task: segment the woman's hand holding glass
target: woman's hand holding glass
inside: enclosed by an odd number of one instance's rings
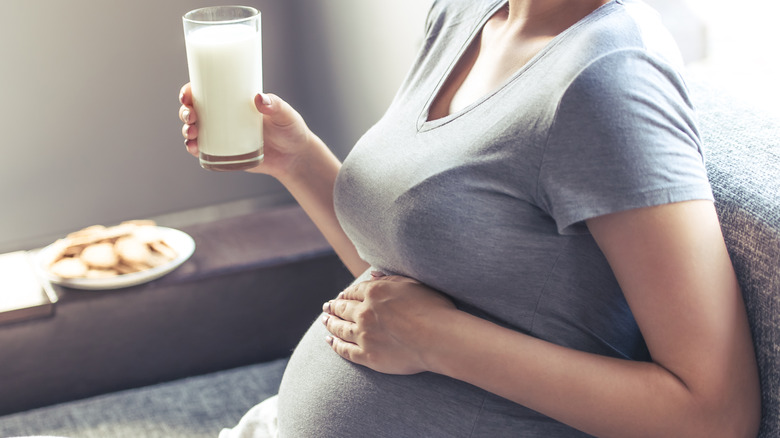
[[[264,144],[264,161],[256,167],[248,170],[250,172],[268,174],[280,180],[292,171],[297,160],[306,150],[307,145],[314,136],[299,113],[286,102],[276,95],[263,93],[254,96],[254,103],[263,118]],[[199,153],[198,144],[198,117],[193,105],[190,83],[182,87],[179,98],[182,105],[179,110],[179,118],[183,123],[182,132],[188,152],[197,158]]]

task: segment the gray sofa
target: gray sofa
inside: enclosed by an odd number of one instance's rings
[[[234,425],[250,407],[276,392],[290,350],[306,326],[318,315],[321,302],[349,282],[349,276],[296,206],[186,229],[200,245],[192,261],[173,274],[149,285],[122,291],[122,300],[106,295],[77,296],[75,291],[65,291],[53,318],[0,327],[0,389],[0,436],[51,435],[74,437],[215,437],[221,428]],[[726,240],[744,292],[758,357],[763,394],[763,415],[760,438],[780,437],[780,121],[754,111],[699,79],[691,80],[693,101],[699,109],[701,132],[706,150],[708,167]],[[262,238],[248,236],[271,221],[282,231]],[[125,324],[120,335],[109,333],[120,329],[106,321],[105,312],[111,312]],[[52,336],[69,346],[63,350],[45,337]],[[90,337],[91,341],[75,341],[60,334]],[[223,241],[243,249],[234,254]],[[256,244],[265,248],[260,255],[250,249]],[[127,304],[123,313],[117,300]]]

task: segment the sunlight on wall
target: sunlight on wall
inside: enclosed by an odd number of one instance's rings
[[[402,80],[411,66],[424,36],[425,21],[432,0],[398,0],[391,2],[376,0],[364,0],[357,2],[350,0],[329,0],[326,7],[322,7],[321,12],[324,16],[331,49],[329,55],[334,74],[340,79],[333,83],[340,98],[338,110],[349,120],[350,138],[356,139],[381,116],[390,102]]]
[[[780,4],[774,0],[745,0],[739,3],[725,0],[688,0],[691,6],[707,24],[707,56],[705,60],[692,66],[692,70],[703,69],[716,81],[734,94],[759,107],[780,117],[780,83],[777,79],[780,75],[780,50],[776,47],[780,39],[780,26],[777,21],[780,16]]]

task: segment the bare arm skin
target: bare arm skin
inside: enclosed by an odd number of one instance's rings
[[[761,413],[757,366],[741,293],[724,244],[714,207],[710,201],[691,201],[611,214],[587,221],[588,226],[614,270],[650,350],[653,362],[637,362],[601,356],[565,348],[492,324],[432,298],[437,293],[415,282],[403,282],[395,278],[375,279],[347,290],[341,298],[325,304],[325,323],[333,336],[328,340],[335,351],[347,359],[381,371],[407,373],[431,370],[478,386],[599,437],[756,437]]]

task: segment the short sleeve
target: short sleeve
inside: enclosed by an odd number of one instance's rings
[[[548,136],[540,169],[537,191],[540,205],[553,217],[561,234],[588,233],[584,221],[593,217],[630,209],[696,199],[713,199],[695,121],[695,115],[682,78],[674,69],[641,50],[631,49],[613,52],[594,61],[573,80],[562,97]]]

